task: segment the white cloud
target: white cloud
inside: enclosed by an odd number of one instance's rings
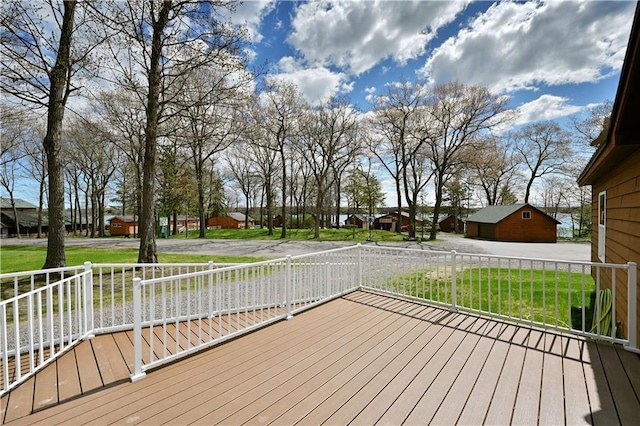
[[[458,14],[465,9],[467,2],[460,1],[450,2],[434,2],[406,1],[392,2],[379,0],[358,2],[348,1],[330,1],[306,2],[297,7],[292,22],[292,32],[287,39],[311,66],[337,66],[350,73],[360,74],[370,69],[384,59],[391,58],[397,63],[403,65],[410,59],[414,59],[425,53],[426,44],[435,37],[437,30],[453,21]]]
[[[508,92],[525,89],[536,90],[542,85],[578,84],[588,82],[596,82],[620,69],[625,53],[635,2],[569,2],[562,1],[549,3],[531,2],[520,3],[502,2],[494,4],[484,13],[474,18],[467,27],[435,49],[420,72],[436,82],[458,80],[470,84],[484,84],[496,92]]]
[[[310,67],[304,67],[292,57],[283,57],[277,64],[278,73],[272,74],[275,78],[292,82],[296,85],[306,100],[312,104],[317,104],[330,98],[335,95],[343,93],[348,93],[352,91],[354,86],[354,82],[349,82],[349,76],[344,73],[334,72],[327,68],[322,66]]]
[[[567,116],[582,111],[585,107],[573,105],[570,104],[570,99],[558,96],[545,94],[530,102],[521,105],[516,109],[518,115],[513,124],[516,125],[522,125],[530,122],[552,120]]]
[[[235,24],[244,25],[246,26],[250,41],[254,43],[258,43],[262,41],[263,37],[259,30],[262,19],[274,9],[275,5],[275,0],[246,0],[241,2],[230,16],[231,21]]]

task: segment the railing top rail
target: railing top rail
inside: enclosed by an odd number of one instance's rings
[[[21,299],[27,298],[40,292],[46,291],[47,289],[78,278],[87,275],[91,275],[92,271],[91,270],[87,270],[71,276],[52,282],[45,286],[40,287],[5,300],[0,301],[0,306],[7,305]]]
[[[382,249],[394,251],[404,251],[416,253],[431,254],[436,254],[440,255],[445,254],[451,254],[451,251],[441,250],[422,249],[418,248],[396,247],[392,246],[380,245],[370,246],[372,245],[362,245],[362,247],[369,250],[376,249]]]
[[[400,247],[396,247],[380,245],[375,247],[387,250],[398,251],[404,251],[416,253],[433,254],[438,254],[443,255],[455,252],[457,256],[484,258],[493,259],[516,260],[551,263],[576,265],[583,266],[592,266],[608,268],[625,269],[629,268],[628,264],[624,264],[606,263],[586,261],[568,260],[563,260],[544,258],[522,257],[501,255],[497,255],[477,253],[471,253],[441,250],[426,250]],[[363,245],[364,248],[368,249],[372,249],[372,246]]]
[[[335,253],[352,250],[358,247],[359,245],[350,246],[317,252],[268,260],[257,262],[238,264],[215,269],[215,273],[220,273],[229,272],[249,267],[257,267],[261,266],[281,264],[286,263],[287,259],[296,260],[311,258],[319,255],[323,255]],[[177,279],[184,279],[202,276],[209,274],[212,271],[206,270],[202,271],[197,271],[188,273],[156,278],[141,280],[141,286],[149,285]]]
[[[56,273],[83,270],[85,265],[79,265],[77,266],[70,266],[54,268],[36,270],[15,272],[9,273],[4,273],[0,274],[0,279],[4,279],[17,277],[37,275],[53,274]]]
[[[91,267],[101,268],[99,267],[108,268],[116,268],[123,267],[127,268],[140,267],[166,267],[207,266],[209,265],[209,262],[200,262],[196,263],[93,263]],[[211,262],[215,265],[236,265],[236,263],[225,263]]]
[[[592,266],[608,268],[627,269],[629,268],[628,264],[622,264],[606,263],[586,261],[567,260],[563,260],[544,258],[520,257],[513,256],[495,255],[472,253],[455,252],[457,256],[467,256],[472,257],[496,259],[529,261],[531,262],[564,264],[569,265]]]
[[[361,246],[361,244],[354,244],[354,245],[332,249],[312,253],[302,254],[289,257],[293,260],[308,258],[314,256],[329,254],[341,252],[354,250],[356,248]]]
[[[159,283],[172,280],[198,277],[207,275],[214,271],[217,274],[239,270],[244,268],[262,266],[270,264],[283,264],[286,260],[286,258],[280,258],[271,260],[257,262],[236,264],[219,268],[212,270],[208,270],[196,271],[188,273],[178,274],[142,280],[140,282],[142,286]]]

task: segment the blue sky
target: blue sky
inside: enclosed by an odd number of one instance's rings
[[[382,93],[385,85],[403,79],[425,78],[435,83],[457,80],[467,84],[484,84],[496,93],[509,96],[511,107],[521,110],[517,124],[546,119],[561,119],[571,114],[583,112],[593,105],[614,99],[636,3],[632,1],[477,2],[455,1],[338,1],[334,2],[244,1],[234,16],[234,21],[247,24],[252,41],[249,52],[254,64],[269,63],[269,72],[297,83],[310,102],[317,102],[332,95],[345,94],[361,109],[368,110],[367,98]]]
[[[475,2],[465,1],[300,1],[245,0],[231,17],[235,23],[246,25],[250,39],[246,51],[253,67],[268,63],[267,73],[295,82],[309,102],[315,103],[334,95],[347,95],[356,106],[365,111],[369,109],[368,99],[384,92],[386,85],[403,79],[411,81],[419,77],[437,83],[457,80],[466,84],[485,84],[495,93],[509,97],[510,107],[520,111],[513,126],[541,120],[565,120],[570,115],[587,113],[590,107],[614,99],[636,5],[635,1]],[[19,185],[16,196],[37,203],[35,186]],[[81,98],[73,98],[71,105],[82,106]],[[385,175],[382,186],[387,190],[391,184]],[[386,201],[387,205],[395,205],[390,195]]]

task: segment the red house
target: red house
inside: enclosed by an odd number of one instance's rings
[[[212,217],[207,220],[207,228],[224,229],[244,229],[245,227],[246,218],[247,218],[244,214],[236,212],[231,212],[224,216],[218,216]],[[248,217],[248,227],[252,229],[255,225],[255,221],[252,217]]]
[[[128,237],[134,235],[138,232],[138,222],[133,216],[129,215],[123,216],[116,216],[112,218],[109,222],[109,231],[111,236],[123,236]]]
[[[466,225],[466,236],[474,238],[508,242],[557,242],[557,226],[560,222],[528,203],[521,204],[489,206],[480,210],[467,218]]]

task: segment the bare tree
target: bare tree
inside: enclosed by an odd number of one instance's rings
[[[181,90],[176,96],[176,103],[180,111],[178,115],[180,128],[177,133],[183,144],[189,151],[194,168],[198,194],[198,209],[200,220],[199,238],[206,238],[205,195],[204,181],[205,175],[205,164],[215,159],[215,155],[225,150],[240,138],[242,127],[242,121],[240,117],[243,104],[243,88],[253,77],[244,71],[244,63],[229,58],[227,67],[213,69],[202,67],[184,76],[187,81],[181,85]]]
[[[519,160],[524,166],[527,177],[524,202],[528,204],[533,185],[536,180],[549,174],[560,173],[565,173],[572,154],[571,145],[571,135],[554,122],[547,121],[528,124],[513,135],[514,141],[514,148],[519,155]]]
[[[119,189],[123,215],[130,211],[138,216],[141,212],[144,147],[144,127],[145,113],[144,104],[135,96],[135,92],[122,89],[118,89],[111,91],[102,91],[93,104],[93,108],[105,125],[108,130],[107,136],[114,147],[123,157],[123,164],[119,178],[125,187]],[[127,209],[127,201],[130,197],[133,207]]]
[[[64,181],[64,160],[62,156],[62,125],[66,106],[70,95],[79,88],[74,84],[77,74],[97,43],[91,44],[93,39],[89,36],[74,39],[74,35],[84,27],[85,14],[80,14],[80,20],[76,21],[77,4],[75,0],[44,3],[15,1],[2,3],[2,34],[0,41],[3,52],[0,86],[5,94],[22,102],[47,110],[47,129],[43,144],[46,153],[49,186],[48,201],[49,227],[47,253],[44,268],[65,266]],[[54,33],[47,33],[50,26],[44,24],[45,18],[54,18]]]
[[[421,131],[424,132],[421,137],[427,141],[425,148],[433,166],[434,172],[435,196],[432,225],[429,239],[434,240],[437,234],[438,220],[443,197],[443,191],[444,187],[458,169],[469,160],[469,149],[478,149],[483,140],[480,136],[510,118],[505,112],[506,98],[494,95],[485,86],[467,86],[458,82],[453,82],[435,86],[431,90],[426,104],[429,115]]]
[[[373,115],[370,121],[373,133],[369,138],[370,149],[394,180],[398,205],[398,226],[396,231],[400,232],[402,201],[402,191],[408,203],[410,220],[409,232],[410,237],[415,237],[415,221],[417,196],[431,179],[431,174],[428,168],[428,159],[421,149],[426,139],[416,136],[415,132],[419,114],[424,114],[425,86],[423,82],[412,83],[405,81],[396,84],[388,85],[384,94],[376,99],[373,110]]]
[[[357,120],[355,112],[345,99],[333,99],[309,111],[303,120],[301,128],[299,148],[303,158],[309,166],[313,173],[317,192],[316,203],[314,237],[319,238],[320,226],[323,210],[323,203],[328,190],[338,177],[336,173],[332,173],[335,167],[345,169],[344,164],[349,164],[353,162],[360,148],[357,136]]]
[[[517,168],[519,164],[509,140],[505,138],[490,136],[482,143],[482,149],[473,152],[469,162],[469,165],[472,172],[473,180],[479,186],[487,205],[491,205],[502,204],[505,196],[512,189],[517,177]]]
[[[140,242],[138,262],[157,262],[157,254],[155,224],[155,196],[156,162],[158,139],[162,134],[161,125],[177,111],[168,108],[186,82],[184,76],[201,67],[216,65],[223,66],[228,57],[239,54],[244,35],[223,16],[236,5],[234,1],[216,0],[194,2],[189,0],[177,1],[165,0],[160,2],[152,1],[96,3],[95,7],[100,16],[116,31],[109,45],[112,54],[113,82],[135,93],[145,110],[142,200],[139,221]]]
[[[249,227],[249,211],[251,206],[251,202],[257,197],[257,193],[260,187],[261,180],[256,169],[256,163],[250,156],[251,149],[246,142],[245,143],[237,144],[231,147],[225,154],[225,158],[229,168],[229,173],[241,191],[245,198],[245,229]]]
[[[286,202],[288,195],[287,183],[288,179],[287,164],[287,157],[290,151],[291,140],[298,130],[298,122],[301,112],[306,108],[297,87],[292,83],[283,81],[269,80],[261,97],[262,103],[256,122],[264,129],[266,146],[275,151],[279,158],[279,164],[281,168],[281,174],[280,178],[282,198],[281,214],[283,219],[281,234],[281,238],[286,238],[287,222],[287,213]]]
[[[86,201],[91,203],[91,220],[88,220],[88,208],[85,209],[87,227],[91,229],[90,236],[93,237],[97,236],[104,237],[104,218],[106,192],[111,180],[119,165],[117,150],[111,145],[107,131],[101,128],[101,124],[79,119],[75,119],[67,131],[68,151],[68,157],[76,163],[86,183]]]

